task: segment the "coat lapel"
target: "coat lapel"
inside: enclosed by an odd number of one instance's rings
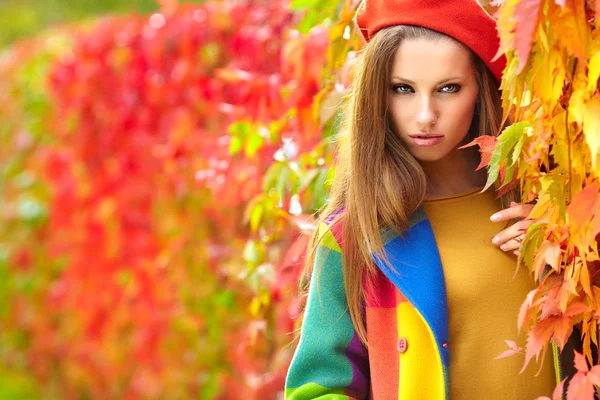
[[[412,217],[410,223],[411,227],[400,236],[391,230],[385,230],[382,234],[385,251],[392,268],[376,257],[372,257],[376,265],[416,308],[428,324],[435,338],[444,365],[449,365],[449,355],[448,346],[442,346],[443,343],[448,343],[448,315],[444,274],[437,246],[431,225],[422,206]]]

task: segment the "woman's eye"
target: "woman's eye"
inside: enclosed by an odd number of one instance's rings
[[[454,93],[458,92],[461,88],[459,85],[455,84],[450,84],[445,86],[440,89],[442,92],[449,93]]]
[[[394,85],[393,87],[393,91],[399,94],[403,94],[410,93],[413,91],[411,87],[407,85],[403,84],[399,85]]]

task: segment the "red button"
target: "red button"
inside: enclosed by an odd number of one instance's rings
[[[401,353],[402,353],[406,352],[408,345],[407,340],[404,338],[400,338],[398,341],[397,346],[397,350]]]

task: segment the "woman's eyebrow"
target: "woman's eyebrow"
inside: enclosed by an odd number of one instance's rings
[[[416,85],[417,84],[413,81],[409,79],[394,76],[393,78],[392,76],[392,80],[396,80],[400,81],[405,82],[412,85]],[[455,77],[449,78],[442,80],[437,83],[438,85],[441,84],[452,81],[460,80],[463,78],[459,76],[457,76]]]

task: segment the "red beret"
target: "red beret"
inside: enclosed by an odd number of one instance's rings
[[[361,33],[367,42],[382,28],[397,25],[415,25],[431,29],[445,34],[464,44],[478,55],[500,83],[503,70],[506,64],[506,59],[503,55],[493,62],[492,60],[498,51],[500,43],[496,28],[496,21],[474,0],[362,0],[356,14],[355,21]]]

